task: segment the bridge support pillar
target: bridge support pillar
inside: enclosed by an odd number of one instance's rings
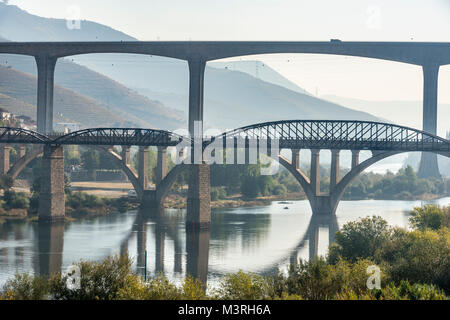
[[[424,83],[423,104],[423,130],[432,134],[437,134],[437,110],[438,88],[438,82],[439,64],[428,64],[423,66]],[[422,178],[432,177],[439,178],[441,177],[438,166],[437,157],[436,153],[422,153],[421,159],[418,172],[418,176]]]
[[[35,56],[37,67],[38,78],[37,99],[37,131],[41,133],[48,133],[53,131],[53,103],[54,81],[54,74],[57,58],[46,55]]]
[[[157,156],[156,179],[155,183],[157,187],[166,176],[167,174],[167,148],[165,147],[158,147]]]
[[[208,228],[211,220],[210,201],[210,167],[206,164],[197,164],[193,165],[190,165],[190,179],[187,200],[187,205],[186,226],[187,230]]]
[[[327,215],[334,214],[336,210],[337,205],[335,205],[333,195],[316,195],[316,196],[309,198],[313,214],[314,215]]]
[[[359,165],[359,160],[360,150],[352,150],[351,153],[352,151],[352,156],[351,169],[352,169]]]
[[[312,149],[311,152],[311,163],[310,176],[310,180],[311,186],[313,193],[314,196],[318,196],[320,193],[320,158],[319,153],[320,155],[320,150],[318,149]]]
[[[20,145],[19,148],[19,159],[25,156],[26,152],[26,146],[24,145]]]
[[[38,212],[40,221],[51,221],[64,219],[65,214],[64,173],[64,154],[62,146],[53,146],[45,145],[42,161],[42,170]]]
[[[292,149],[292,164],[294,168],[298,170],[300,167],[300,149]]]
[[[130,147],[128,146],[122,146],[121,149],[122,147],[121,155],[123,163],[127,166],[129,166],[131,162],[130,161]]]
[[[5,144],[0,144],[0,174],[3,175],[7,174],[10,168],[10,146],[9,146]]]
[[[340,150],[339,150],[333,149],[335,150],[331,150],[331,160],[330,181],[330,191],[332,191],[339,181],[340,177]]]
[[[148,161],[149,151],[148,147],[139,147],[138,158],[138,175],[139,185],[141,186],[143,191],[147,190],[148,188]]]

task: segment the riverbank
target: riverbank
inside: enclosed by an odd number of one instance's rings
[[[273,201],[287,201],[306,200],[305,194],[301,193],[286,193],[288,194],[280,195],[263,196],[252,199],[243,198],[241,194],[236,194],[228,196],[223,199],[219,199],[211,202],[211,208],[228,208],[262,206],[268,205]],[[170,194],[166,199],[164,204],[164,208],[182,209],[186,207],[186,194]]]

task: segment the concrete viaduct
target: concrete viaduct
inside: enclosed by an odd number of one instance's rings
[[[0,43],[0,53],[33,56],[36,61],[38,73],[37,112],[38,133],[47,134],[53,132],[53,106],[54,72],[57,60],[68,56],[95,53],[125,53],[164,56],[188,61],[189,70],[189,116],[188,125],[190,136],[195,138],[194,123],[199,122],[198,132],[202,133],[204,76],[205,66],[208,61],[231,57],[259,54],[292,53],[326,54],[354,56],[394,61],[422,66],[424,78],[423,101],[423,130],[434,135],[437,129],[437,103],[438,73],[441,65],[450,64],[450,43],[396,42],[344,42],[335,40],[328,42],[199,42],[195,41],[165,42],[34,42],[23,43],[9,42]],[[201,226],[209,224],[209,182],[209,166],[202,164],[191,165],[188,198],[188,222]],[[58,161],[62,156],[62,147],[45,145],[43,149],[43,168],[50,169],[59,167]],[[439,177],[436,154],[424,152],[422,156],[419,175]],[[51,212],[61,210],[53,207],[57,205],[50,195],[45,207]],[[44,194],[53,194],[51,190],[43,190]],[[330,200],[331,205],[325,205],[331,208],[334,201]],[[58,180],[58,173],[53,176]],[[326,202],[320,200],[321,205]]]

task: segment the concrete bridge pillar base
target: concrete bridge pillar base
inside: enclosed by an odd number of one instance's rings
[[[141,207],[146,208],[152,208],[150,209],[156,208],[160,208],[161,206],[160,200],[159,202],[157,198],[157,194],[156,190],[144,190],[142,196],[141,203]]]
[[[334,215],[337,207],[333,200],[333,197],[328,195],[318,195],[320,196],[315,196],[309,199],[311,206],[313,215],[318,215],[322,216],[327,215],[327,216],[332,215]]]
[[[190,165],[190,177],[187,201],[186,228],[189,230],[209,228],[211,220],[210,199],[210,167],[206,164],[197,164],[195,165]]]
[[[64,181],[64,154],[62,146],[44,146],[44,151],[42,161],[42,171],[38,213],[40,221],[50,221],[63,220],[65,215],[65,204]]]

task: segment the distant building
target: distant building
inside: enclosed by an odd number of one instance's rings
[[[68,133],[73,132],[80,130],[80,125],[76,123],[56,123],[55,127],[55,131],[60,132]]]
[[[9,120],[14,116],[11,113],[4,109],[0,108],[0,120]]]

